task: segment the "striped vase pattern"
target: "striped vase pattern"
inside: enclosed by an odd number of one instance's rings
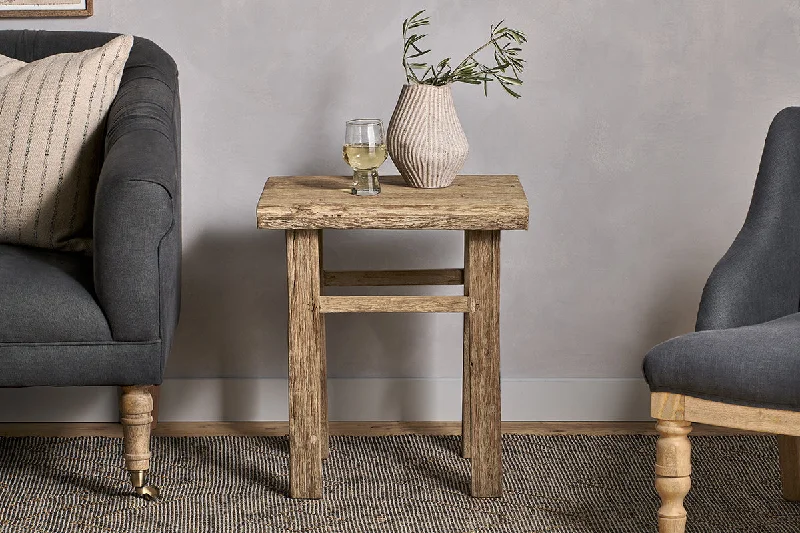
[[[469,147],[468,142],[457,115],[450,85],[440,86],[410,84],[403,87],[387,130],[387,147],[392,160],[409,186],[420,188],[440,188],[450,186],[467,159]]]

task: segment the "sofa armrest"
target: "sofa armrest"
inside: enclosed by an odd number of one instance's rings
[[[175,251],[161,249],[168,234],[176,230],[176,199],[164,182],[170,177],[156,172],[174,173],[174,165],[165,165],[163,161],[174,160],[174,155],[159,134],[149,131],[142,131],[129,134],[110,151],[102,169],[95,199],[94,220],[94,279],[97,298],[108,320],[114,341],[151,341],[161,338],[160,302],[162,280],[162,261],[164,254],[175,257]]]
[[[94,277],[97,299],[107,318],[115,341],[162,341],[165,356],[178,318],[180,295],[181,228],[180,223],[180,111],[176,72],[169,56],[148,41],[137,38],[118,94],[109,113],[106,136],[106,154],[99,178],[95,199],[93,235]],[[154,62],[151,56],[159,52],[168,59]],[[138,43],[140,47],[138,56],[133,55]]]

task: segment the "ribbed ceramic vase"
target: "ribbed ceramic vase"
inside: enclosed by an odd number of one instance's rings
[[[468,154],[469,146],[455,109],[450,86],[438,86],[413,84],[404,86],[401,92],[387,130],[387,147],[392,160],[409,186],[420,188],[440,188],[449,186],[463,166]]]

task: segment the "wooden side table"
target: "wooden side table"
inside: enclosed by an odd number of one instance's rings
[[[358,197],[350,194],[350,178],[329,176],[272,177],[266,182],[257,209],[258,228],[286,230],[289,307],[288,333],[289,359],[290,492],[292,498],[322,498],[322,459],[328,456],[328,437],[324,314],[331,313],[396,312],[443,312],[464,313],[464,355],[462,417],[462,456],[471,458],[473,497],[498,497],[502,491],[499,307],[501,230],[528,229],[528,203],[517,176],[501,175],[496,176],[459,176],[451,187],[440,189],[418,189],[407,187],[399,176],[381,177],[382,193],[375,197]],[[465,262],[463,269],[388,271],[324,271],[322,263],[322,237],[323,229],[435,229],[465,231]],[[465,296],[324,296],[322,289],[326,286],[462,285]]]

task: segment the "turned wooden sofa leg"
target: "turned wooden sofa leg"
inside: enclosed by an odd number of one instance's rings
[[[157,426],[159,414],[160,392],[160,385],[155,385],[150,388],[150,394],[152,398],[153,402],[153,408],[151,414],[153,420],[151,424],[151,430],[154,430]]]
[[[781,476],[782,494],[785,499],[791,501],[800,501],[800,437],[782,435],[778,435],[777,438],[779,454]]]
[[[683,503],[691,487],[691,447],[688,435],[691,430],[691,422],[682,421],[658,420],[656,427],[659,437],[657,442],[655,471],[656,475],[655,487],[661,499],[661,506],[658,512],[658,521],[659,533],[685,533],[687,515]]]
[[[152,418],[153,402],[149,386],[127,386],[122,388],[122,393],[120,402],[121,420],[123,428],[125,464],[130,476],[131,482],[137,494],[148,500],[154,500],[159,498],[160,494],[158,487],[146,484],[146,474],[150,467],[150,438]]]

